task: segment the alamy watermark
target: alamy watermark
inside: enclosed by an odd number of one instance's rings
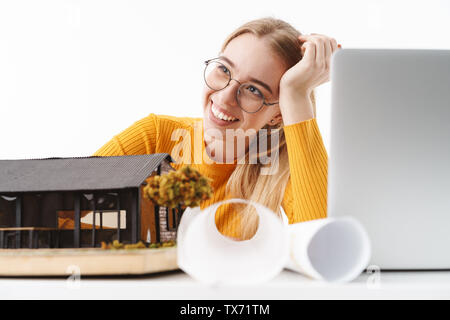
[[[66,287],[69,289],[80,289],[81,283],[81,270],[79,266],[77,265],[69,265],[66,269],[66,273],[71,275],[66,279]]]
[[[203,164],[221,163],[230,164],[235,162],[238,164],[262,164],[261,175],[272,175],[278,173],[279,163],[279,152],[280,134],[279,129],[261,129],[257,131],[254,129],[226,129],[224,135],[223,131],[216,128],[207,129],[204,134],[201,125],[201,121],[194,122],[194,137],[191,136],[191,130],[187,129],[179,128],[173,131],[171,137],[171,141],[179,142],[172,148],[171,155],[176,163],[191,164]],[[203,148],[203,139],[207,142],[214,142],[208,145],[212,146],[208,152],[215,155],[213,158],[218,160],[213,160]]]
[[[366,287],[369,289],[379,289],[381,284],[381,270],[379,266],[375,265],[369,265],[366,269],[366,273],[369,274],[369,275],[366,281]]]

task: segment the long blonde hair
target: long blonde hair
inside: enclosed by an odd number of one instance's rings
[[[226,191],[234,198],[247,199],[261,204],[272,210],[281,218],[281,212],[280,208],[283,198],[285,189],[289,180],[290,174],[287,147],[282,123],[272,126],[267,125],[262,128],[267,130],[267,142],[271,142],[271,134],[278,133],[278,144],[269,147],[267,152],[258,152],[258,158],[269,156],[273,152],[278,153],[278,171],[274,174],[260,174],[264,165],[259,162],[255,164],[247,161],[243,164],[238,164],[227,182]],[[285,21],[269,17],[255,20],[246,23],[229,35],[224,42],[221,51],[223,52],[231,40],[245,33],[250,33],[267,41],[272,50],[283,60],[289,69],[302,59],[301,44],[297,37],[302,34]],[[235,218],[239,220],[241,240],[250,239],[254,234],[258,226],[258,218],[253,207],[240,204],[233,204],[233,206],[240,214]],[[314,92],[311,92],[311,99],[315,114],[315,99]],[[254,143],[258,143],[258,134],[255,139]],[[247,150],[246,160],[249,155]]]

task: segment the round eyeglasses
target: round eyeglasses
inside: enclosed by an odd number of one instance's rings
[[[227,87],[232,80],[234,80],[240,84],[239,88],[236,92],[236,99],[238,104],[241,109],[248,113],[256,113],[264,106],[271,106],[276,104],[279,102],[267,103],[261,90],[256,84],[248,83],[244,83],[242,84],[237,80],[232,78],[229,68],[218,60],[220,58],[216,58],[205,61],[204,79],[207,86],[212,90],[219,91]]]

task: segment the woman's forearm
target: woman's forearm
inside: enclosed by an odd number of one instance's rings
[[[283,119],[283,125],[289,125],[299,123],[314,118],[314,114],[313,105],[309,93],[305,92],[299,92],[287,90],[288,92],[280,93],[280,109]]]

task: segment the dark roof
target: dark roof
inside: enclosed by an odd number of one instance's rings
[[[140,186],[164,160],[173,161],[169,154],[163,153],[156,154],[124,156],[102,157],[58,158],[19,160],[0,160],[0,193],[15,192],[71,191],[119,189]]]

